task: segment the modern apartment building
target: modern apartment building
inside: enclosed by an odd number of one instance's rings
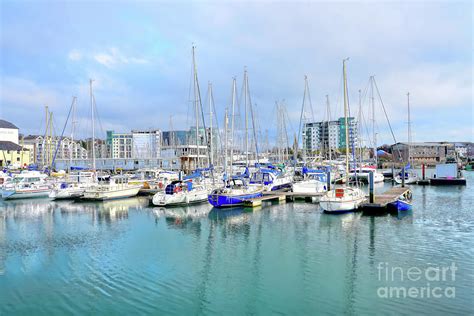
[[[338,120],[332,121],[310,122],[304,124],[302,134],[303,144],[303,148],[309,152],[323,150],[330,148],[334,150],[339,149],[344,149],[346,145],[345,142],[345,118],[339,118]],[[350,146],[353,144],[358,147],[358,126],[357,121],[352,117],[348,117],[349,131],[349,136]]]

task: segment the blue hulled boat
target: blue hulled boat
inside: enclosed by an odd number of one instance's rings
[[[255,198],[261,197],[263,194],[263,188],[255,186],[246,186],[243,180],[239,179],[232,179],[229,184],[224,187],[213,190],[208,196],[208,200],[211,205],[218,208],[240,206],[244,204],[248,200]]]

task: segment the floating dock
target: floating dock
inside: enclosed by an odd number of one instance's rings
[[[405,194],[409,193],[410,188],[406,187],[393,187],[382,194],[375,195],[372,203],[370,202],[364,203],[359,206],[359,210],[368,213],[386,212],[389,204],[393,202],[397,201],[398,197]]]
[[[282,202],[288,200],[295,201],[293,200],[298,199],[313,200],[313,198],[318,199],[326,193],[301,193],[285,191],[274,191],[272,192],[264,192],[263,196],[261,197],[250,199],[244,202],[245,207],[257,207],[262,205],[262,202],[270,201],[275,201]]]

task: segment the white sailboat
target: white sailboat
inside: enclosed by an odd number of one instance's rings
[[[327,192],[320,200],[320,206],[325,212],[332,213],[354,211],[366,200],[364,192],[360,188],[344,185],[344,186],[336,188]],[[349,177],[349,139],[348,116],[348,107],[347,84],[345,59],[343,62],[344,96],[344,106],[345,128],[345,143],[346,147],[345,164],[346,177]]]
[[[326,175],[322,171],[316,170],[311,170],[306,167],[306,159],[307,157],[305,147],[304,145],[303,152],[303,161],[305,165],[302,169],[303,180],[293,183],[292,187],[292,191],[296,193],[310,194],[313,193],[322,193],[327,191]],[[305,115],[305,104],[306,98],[308,95],[309,104],[312,114],[312,106],[309,91],[308,80],[306,75],[305,77],[305,86],[302,106],[300,120],[300,125],[299,129],[298,138],[301,134],[301,127],[303,123]],[[314,122],[314,117],[312,119]],[[296,155],[295,158],[296,161]]]
[[[396,175],[394,179],[397,184],[402,184],[403,180],[402,181],[402,177],[404,177],[404,183],[407,184],[412,184],[416,183],[419,179],[418,173],[415,170],[411,169],[411,131],[410,102],[409,93],[407,93],[408,123],[408,163],[405,168],[405,173],[406,174],[402,175],[403,171],[401,171]]]

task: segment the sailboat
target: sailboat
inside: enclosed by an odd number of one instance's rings
[[[203,115],[199,85],[197,73],[197,68],[195,58],[195,48],[193,45],[192,50],[193,74],[193,82],[194,100],[196,124],[196,170],[190,175],[182,180],[173,181],[165,187],[164,192],[158,192],[153,196],[152,201],[153,205],[162,206],[186,205],[188,204],[205,202],[209,194],[213,187],[213,169],[211,165],[209,168],[200,169],[199,136],[199,114]],[[211,175],[210,181],[205,181],[207,180],[203,172],[210,171]],[[211,163],[212,159],[212,154],[208,148],[208,162]],[[203,127],[206,132],[206,127],[204,123],[204,115],[203,117]],[[208,145],[207,138],[207,133],[205,132],[205,141]]]
[[[231,135],[232,143],[230,157],[230,173],[227,173],[227,148],[226,151],[226,157],[224,165],[225,173],[224,186],[213,190],[208,196],[208,200],[210,204],[217,208],[224,207],[230,207],[242,205],[249,199],[260,197],[263,195],[263,188],[261,184],[254,186],[249,186],[245,180],[248,175],[249,162],[248,151],[247,105],[248,95],[248,80],[247,73],[245,70],[244,75],[245,111],[246,131],[245,135],[246,139],[245,143],[246,161],[246,171],[244,174],[232,177],[232,171],[234,136],[234,124],[236,95],[236,78],[233,79],[232,90],[232,112]],[[225,124],[226,122],[225,130],[226,146],[227,144],[227,125],[228,119],[226,111]],[[229,178],[227,178],[227,174],[229,174]],[[257,158],[258,156],[258,149],[257,151]]]
[[[327,192],[320,200],[320,207],[326,212],[331,213],[335,213],[353,211],[359,207],[366,199],[365,194],[360,188],[344,185],[344,186],[336,188]],[[345,129],[345,143],[346,147],[345,164],[346,177],[349,177],[349,138],[348,115],[348,96],[347,89],[346,66],[346,58],[343,61],[343,71],[344,107]]]
[[[141,185],[136,185],[128,183],[128,177],[120,176],[116,176],[112,177],[108,175],[105,176],[97,177],[98,184],[94,183],[87,186],[81,199],[86,200],[103,200],[125,198],[136,196],[141,188]],[[95,124],[94,120],[95,106],[95,99],[92,90],[92,84],[93,80],[91,78],[90,83],[91,115],[92,125],[92,169],[95,177],[96,170],[95,147]]]
[[[408,131],[407,129],[408,135],[408,162],[404,169],[405,173],[406,174],[402,175],[403,171],[401,171],[396,175],[394,179],[396,183],[401,184],[403,183],[402,177],[404,177],[404,183],[407,184],[411,184],[415,183],[419,180],[419,176],[415,170],[411,169],[411,136],[410,103],[410,93],[407,93],[407,101],[408,123]]]
[[[306,165],[306,151],[304,146],[303,151],[303,159],[304,165],[302,169],[303,180],[293,183],[292,187],[292,191],[296,193],[321,193],[327,191],[326,180],[326,174],[322,171],[309,169]],[[312,113],[312,106],[310,97],[309,93],[309,89],[307,76],[305,76],[305,86],[302,106],[300,120],[298,138],[301,133],[301,128],[303,121],[305,106],[306,96],[308,96],[309,104]],[[296,162],[296,155],[294,158]]]

